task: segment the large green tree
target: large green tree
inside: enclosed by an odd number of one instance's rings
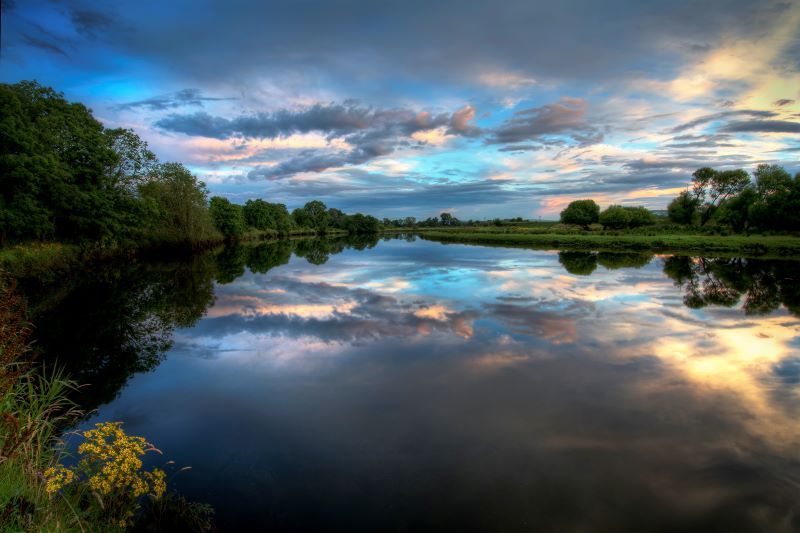
[[[724,201],[742,192],[750,183],[750,176],[744,169],[720,171],[704,166],[693,173],[693,193],[702,205],[700,221],[702,225],[708,222],[712,217],[714,213]]]
[[[227,239],[235,239],[240,237],[244,231],[244,220],[241,206],[231,203],[228,199],[217,196],[211,198],[209,210],[212,218],[216,227],[223,235]]]
[[[700,204],[700,200],[688,191],[682,191],[677,197],[672,200],[668,206],[668,216],[671,221],[678,224],[692,224]]]
[[[82,104],[67,102],[60,93],[34,82],[26,81],[11,85],[0,83],[0,229],[0,238],[17,240],[42,239],[107,241],[127,237],[136,230],[135,216],[131,216],[138,206],[126,188],[120,187],[111,171],[119,164],[119,157],[114,148],[114,144],[102,126]]]
[[[208,191],[204,183],[196,178],[186,167],[178,163],[166,163],[158,166],[155,172],[154,179],[140,186],[139,190],[150,211],[149,219],[151,227],[150,233],[156,241],[183,242],[200,242],[212,239],[218,236],[211,218],[208,207]]]
[[[597,223],[599,219],[600,209],[598,205],[591,199],[577,200],[570,203],[560,214],[560,221],[565,224],[570,224],[579,225],[585,228],[594,223]]]

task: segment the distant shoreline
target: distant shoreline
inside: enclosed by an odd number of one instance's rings
[[[562,234],[488,231],[484,228],[462,228],[418,230],[412,232],[424,239],[446,243],[477,244],[482,245],[515,246],[577,250],[608,251],[627,251],[665,253],[690,253],[699,255],[720,254],[735,254],[745,257],[800,259],[800,237],[792,236],[732,235],[728,236],[714,235],[670,234],[643,235],[639,234]]]

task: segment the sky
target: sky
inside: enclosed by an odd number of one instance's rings
[[[800,2],[759,0],[537,1],[408,0],[182,1],[87,1],[3,0],[0,81],[8,83],[34,79],[86,104],[107,127],[133,128],[162,160],[182,162],[206,182],[211,192],[241,204],[252,197],[285,204],[291,209],[316,198],[341,210],[391,218],[436,216],[445,210],[462,219],[515,217],[553,219],[572,199],[593,198],[603,207],[615,203],[661,209],[690,182],[692,172],[701,166],[754,169],[760,163],[778,163],[794,173],[800,168]]]

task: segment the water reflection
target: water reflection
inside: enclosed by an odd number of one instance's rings
[[[797,263],[759,260],[667,257],[630,254],[537,251],[438,244],[401,238],[382,241],[304,241],[227,249],[180,266],[133,265],[98,282],[86,282],[48,312],[62,342],[75,340],[75,369],[110,381],[104,403],[127,381],[128,385],[91,420],[124,420],[130,432],[149,436],[181,464],[193,464],[192,474],[178,480],[179,488],[192,498],[214,503],[223,526],[232,530],[417,530],[422,529],[584,531],[789,531],[800,528],[800,374]],[[115,345],[129,346],[127,359],[153,364],[123,364],[91,356]],[[95,325],[100,341],[70,330],[80,314]],[[55,340],[45,344],[48,351],[62,347]],[[82,369],[77,353],[88,352]]]

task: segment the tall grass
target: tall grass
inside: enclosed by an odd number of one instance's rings
[[[0,277],[0,529],[4,531],[59,531],[82,530],[83,526],[68,501],[53,500],[44,489],[42,472],[58,462],[57,446],[59,430],[76,419],[79,413],[67,398],[67,392],[74,386],[59,370],[36,367],[30,359],[29,340],[31,330],[25,319],[25,302],[15,291],[14,283]]]

